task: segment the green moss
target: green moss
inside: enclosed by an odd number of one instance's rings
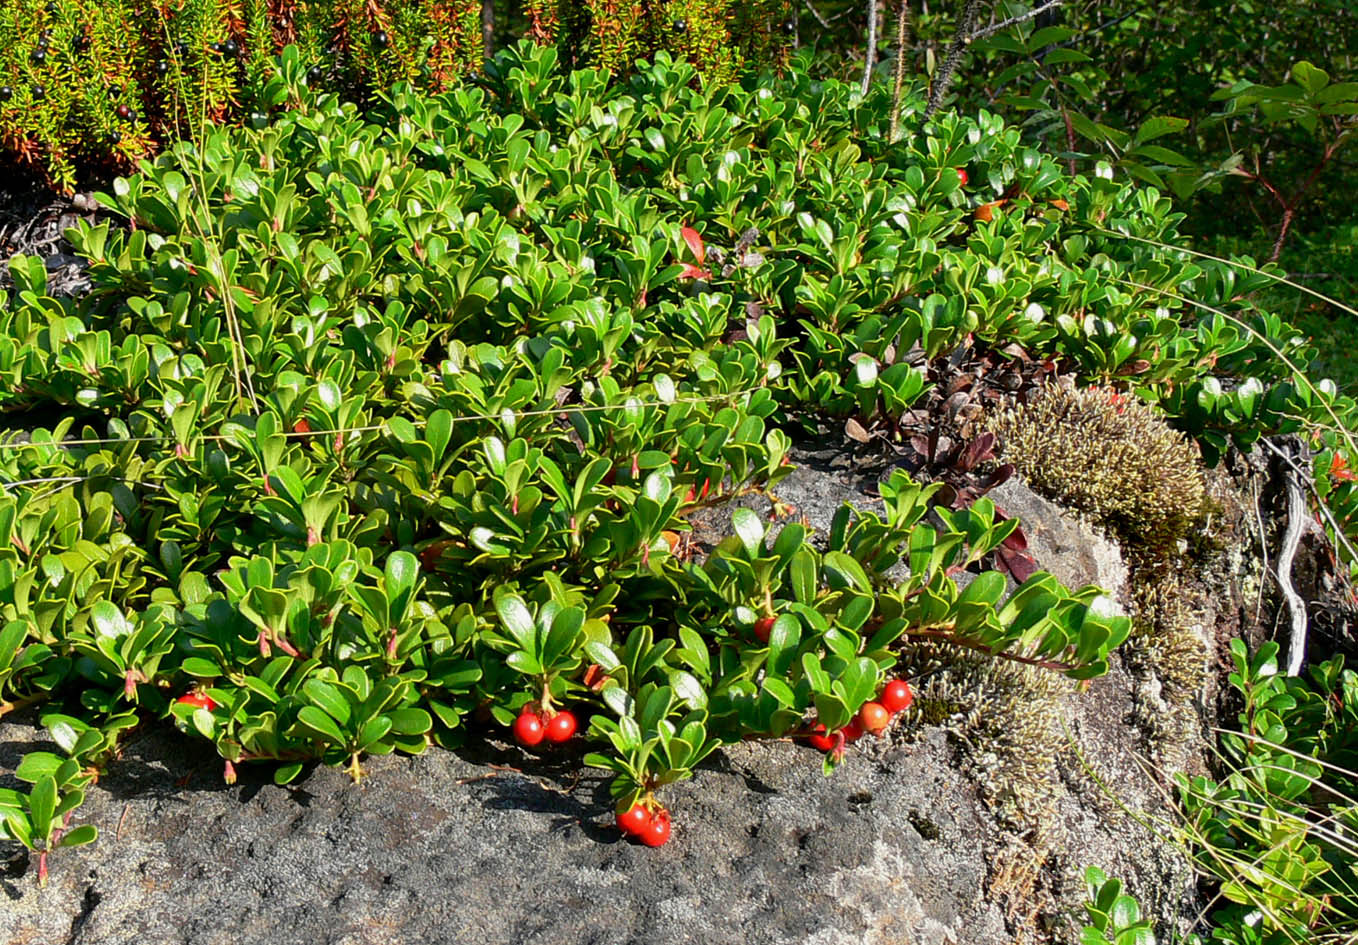
[[[1067,506],[1090,516],[1096,523],[1109,529],[1130,547],[1151,551],[1158,557],[1167,556],[1205,516],[1205,484],[1198,447],[1168,426],[1156,410],[1123,394],[1101,388],[1075,390],[1051,384],[1029,402],[1008,407],[993,414],[986,423],[999,437],[1001,458],[1014,464],[1029,484]]]

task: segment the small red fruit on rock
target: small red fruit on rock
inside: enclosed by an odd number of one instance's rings
[[[843,736],[845,744],[850,744],[862,737],[864,731],[857,717],[856,717],[839,731]]]
[[[755,635],[761,642],[765,643],[769,642],[773,626],[776,618],[772,616],[765,616],[755,622],[753,630]]]
[[[823,723],[817,723],[813,729],[813,734],[809,735],[807,739],[808,743],[814,748],[820,751],[831,751],[835,746],[837,740],[834,735],[830,734]]]
[[[617,814],[617,825],[622,832],[627,835],[640,837],[650,825],[652,821],[651,815],[647,808],[640,804],[635,804],[625,812]]]
[[[863,704],[859,711],[858,720],[862,729],[879,737],[886,728],[890,721],[891,715],[883,705],[870,701]]]
[[[881,704],[890,712],[894,714],[909,708],[913,701],[913,693],[908,683],[904,680],[897,679],[887,683],[883,690],[880,700]]]
[[[513,726],[514,736],[518,743],[526,747],[532,747],[540,744],[543,740],[545,733],[544,725],[540,717],[526,707],[517,718]]]
[[[669,812],[662,809],[656,813],[644,830],[638,835],[640,840],[646,845],[652,847],[658,847],[667,843],[671,835],[671,822]]]
[[[577,729],[577,720],[573,713],[568,710],[563,710],[558,712],[547,721],[545,729],[545,737],[548,742],[559,744],[568,741],[575,733]]]
[[[967,171],[962,168],[958,168],[956,171],[959,180],[960,186],[965,187],[969,181],[969,177]]]

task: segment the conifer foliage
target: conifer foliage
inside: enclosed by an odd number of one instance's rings
[[[71,189],[79,167],[105,167],[124,172],[172,138],[205,120],[217,123],[265,106],[259,96],[281,48],[295,43],[308,66],[307,81],[361,100],[397,81],[415,81],[428,88],[444,88],[482,63],[480,4],[474,0],[392,0],[386,3],[363,0],[7,0],[0,9],[0,139],[11,156],[42,169],[56,187]]]
[[[10,159],[39,168],[59,190],[73,189],[80,169],[125,172],[175,138],[204,123],[236,120],[271,107],[261,96],[277,55],[289,43],[298,46],[310,85],[362,103],[399,81],[441,91],[482,69],[485,53],[480,0],[0,0],[0,149]],[[788,0],[666,0],[643,3],[618,0],[514,0],[499,10],[502,22],[541,41],[558,43],[567,62],[624,72],[635,59],[665,49],[697,66],[705,78],[726,81],[747,63],[778,66],[789,43]]]

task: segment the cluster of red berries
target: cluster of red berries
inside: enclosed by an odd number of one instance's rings
[[[559,744],[568,741],[577,732],[577,720],[573,713],[568,710],[560,710],[548,714],[538,713],[530,703],[524,707],[514,723],[513,730],[516,741],[523,747],[535,747],[545,740],[550,743]]]
[[[857,714],[847,725],[835,732],[829,732],[824,724],[817,722],[807,739],[808,743],[817,750],[842,754],[845,746],[858,740],[866,732],[881,738],[893,717],[910,706],[913,701],[913,692],[905,680],[898,679],[887,682],[877,700],[864,703]]]
[[[633,837],[649,847],[658,847],[663,845],[670,839],[672,823],[669,811],[663,808],[653,811],[643,804],[637,803],[624,812],[618,813],[616,819],[618,827],[625,835]]]

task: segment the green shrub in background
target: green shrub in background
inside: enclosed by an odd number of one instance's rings
[[[639,56],[649,57],[661,50],[696,64],[705,77],[716,82],[732,80],[746,64],[756,71],[781,65],[795,28],[794,11],[790,0],[668,0],[664,2],[636,3],[629,0],[532,0],[524,5],[531,38],[559,44],[566,61],[574,65],[590,65],[616,72],[626,71]]]

